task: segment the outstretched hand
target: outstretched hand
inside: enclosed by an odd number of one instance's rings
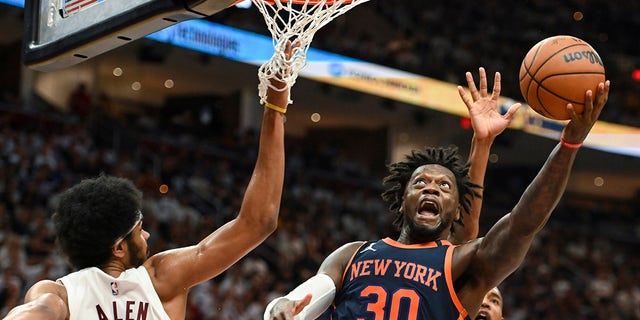
[[[596,90],[595,99],[591,90],[587,90],[585,93],[585,106],[583,111],[581,114],[577,114],[572,104],[567,104],[567,110],[571,117],[571,119],[562,132],[562,139],[567,142],[575,144],[580,144],[585,140],[589,132],[597,120],[607,101],[610,87],[610,81],[608,80],[599,84]]]
[[[267,89],[267,101],[270,103],[285,109],[288,105],[290,101],[289,96],[290,96],[289,89],[284,79],[292,73],[290,65],[293,55],[294,49],[300,47],[299,43],[292,43],[291,41],[287,41],[285,49],[283,53],[285,58],[285,65],[281,66],[281,70],[280,70],[270,78],[270,82],[271,86]]]
[[[516,112],[520,106],[520,103],[513,104],[504,115],[500,115],[498,101],[501,89],[501,82],[500,73],[496,72],[494,80],[494,87],[490,96],[488,92],[487,77],[484,68],[480,67],[479,72],[480,81],[479,83],[480,91],[476,87],[473,76],[470,72],[465,73],[471,98],[468,97],[465,90],[462,86],[458,86],[458,91],[463,101],[468,108],[475,136],[480,139],[490,138],[493,139],[507,128]]]
[[[291,300],[284,298],[279,301],[275,304],[271,310],[269,315],[264,319],[277,320],[293,320],[295,315],[299,314],[310,302],[312,298],[312,294],[307,294],[303,299],[299,300]]]
[[[289,77],[292,71],[291,68],[292,58],[294,53],[294,49],[298,48],[300,46],[296,41],[296,44],[292,43],[290,40],[285,43],[285,49],[280,53],[283,57],[283,64],[279,66],[279,70],[273,74],[269,81],[278,88],[282,88],[286,85],[283,79]]]

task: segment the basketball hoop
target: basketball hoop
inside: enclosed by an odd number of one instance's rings
[[[345,13],[354,7],[370,0],[251,0],[261,13],[271,34],[274,48],[274,55],[259,68],[258,75],[260,82],[258,87],[261,104],[265,102],[266,98],[267,88],[281,91],[290,88],[294,85],[298,75],[306,66],[306,54],[316,32],[335,18]],[[285,83],[285,87],[279,89],[271,85],[269,79],[274,77]],[[285,49],[289,41],[293,44],[291,56],[287,61],[285,54]]]
[[[321,0],[289,0],[263,0],[260,2],[264,2],[272,5],[276,2],[286,3],[299,4],[297,5],[308,4],[314,5],[322,2],[326,2],[325,3],[330,5],[334,3],[335,2],[341,2],[339,1],[341,0],[329,0],[323,1]],[[343,0],[345,1],[341,1],[343,3],[350,3],[354,1],[352,0]]]

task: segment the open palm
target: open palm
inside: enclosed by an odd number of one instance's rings
[[[466,95],[466,92],[462,86],[458,86],[458,90],[461,97],[468,109],[475,135],[479,138],[494,138],[507,128],[520,105],[519,103],[512,105],[504,115],[500,115],[498,101],[501,89],[500,80],[500,73],[496,72],[494,82],[494,87],[490,96],[487,87],[487,79],[485,70],[481,67],[479,70],[480,81],[479,85],[480,89],[477,89],[472,75],[470,72],[465,73],[471,98]]]

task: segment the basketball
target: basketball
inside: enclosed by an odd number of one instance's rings
[[[533,46],[523,59],[520,69],[519,76],[520,90],[525,100],[531,108],[544,117],[559,120],[569,120],[570,116],[566,108],[567,104],[571,103],[578,114],[583,112],[585,104],[585,91],[592,90],[594,94],[598,84],[605,81],[605,70],[601,59],[596,51],[586,42],[576,37],[564,35],[559,35],[544,39]]]

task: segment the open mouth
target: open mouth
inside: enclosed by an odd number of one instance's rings
[[[490,318],[486,312],[482,311],[478,313],[478,315],[473,319],[476,320],[486,320],[490,319]]]
[[[440,211],[440,209],[437,203],[433,201],[429,200],[428,200],[421,202],[421,204],[418,212],[420,216],[433,217],[439,215]]]

